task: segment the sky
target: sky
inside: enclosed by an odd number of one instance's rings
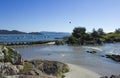
[[[0,0],[0,29],[14,30],[18,30],[26,32],[32,32],[47,31],[66,32],[72,32],[72,30],[76,27],[80,27],[78,26],[85,27],[89,33],[93,28],[97,29],[99,28],[103,28],[105,32],[111,32],[115,30],[116,28],[120,28],[120,0]],[[72,23],[69,23],[70,22]]]

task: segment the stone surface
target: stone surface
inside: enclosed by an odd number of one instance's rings
[[[87,51],[85,52],[93,54],[97,53],[97,52],[93,50],[94,51]]]
[[[19,73],[19,71],[15,65],[13,65],[9,62],[5,63],[0,63],[0,71],[2,75],[14,75]]]
[[[4,53],[2,51],[2,46],[0,46],[0,60],[2,61],[4,58]]]
[[[116,61],[119,62],[120,62],[120,55],[106,55],[107,58],[111,58],[111,59]]]
[[[103,77],[99,77],[102,78],[120,78],[120,75],[111,75],[110,77],[105,76]]]
[[[19,70],[23,70],[24,66],[22,65],[16,65],[17,69]]]
[[[5,76],[2,78],[58,78],[54,76],[46,76],[48,75],[44,76],[38,76],[26,75],[14,75],[12,76]]]
[[[59,73],[61,72],[62,73],[68,72],[69,71],[69,67],[65,64],[60,62],[55,61],[41,60],[33,60],[30,62],[34,65],[35,65],[36,68],[49,75],[55,75],[55,76]]]
[[[0,57],[1,55],[0,59],[4,54],[4,59],[3,57],[0,61],[0,78],[1,78],[3,77],[1,76],[6,76],[2,78],[58,78],[57,77],[61,78],[63,77],[63,73],[68,72],[69,70],[69,69],[68,65],[65,64],[60,62],[54,61],[42,60],[38,60],[26,61],[24,62],[21,55],[15,50],[14,49],[9,47],[4,46],[0,48]]]
[[[4,55],[4,57],[3,61],[6,62],[10,62],[14,64],[19,64],[17,65],[22,64],[23,64],[23,60],[21,55],[16,51],[12,48],[4,46],[1,48],[1,50]]]

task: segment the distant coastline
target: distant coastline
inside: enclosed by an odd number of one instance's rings
[[[67,32],[56,32],[46,31],[34,32],[27,32],[29,33],[17,30],[0,30],[0,35],[3,34],[49,34],[47,33],[52,34],[71,34]]]
[[[63,40],[65,38],[70,36],[72,34],[65,32],[51,32],[47,31],[35,32],[31,32],[29,33],[23,32],[16,30],[8,31],[10,30],[0,30],[0,42],[1,44],[10,45],[25,45],[38,44],[42,44],[55,41],[58,40]]]

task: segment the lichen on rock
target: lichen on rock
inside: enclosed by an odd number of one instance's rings
[[[13,64],[19,64],[17,65],[22,64],[23,64],[23,60],[21,55],[16,51],[12,48],[4,46],[1,48],[2,53],[4,54],[4,58],[2,59],[4,63],[5,62],[11,62]]]
[[[38,69],[44,73],[50,75],[56,76],[60,78],[64,77],[63,76],[63,73],[65,73],[69,71],[69,69],[68,65],[60,62],[55,61],[41,60],[32,60],[31,63]]]

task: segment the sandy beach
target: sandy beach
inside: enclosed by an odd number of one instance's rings
[[[70,68],[70,72],[69,72],[65,74],[65,78],[100,78],[100,75],[96,73],[91,71],[79,66],[72,64],[68,64]]]

